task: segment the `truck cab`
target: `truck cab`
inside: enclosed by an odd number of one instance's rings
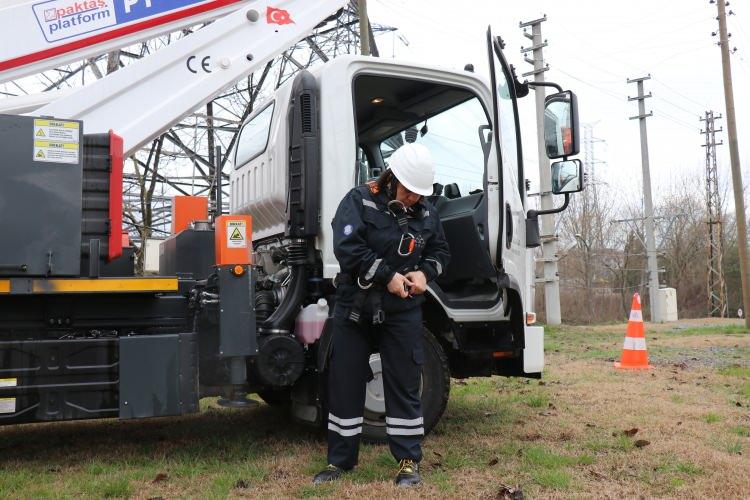
[[[519,84],[500,50],[491,50],[493,73],[491,82],[469,70],[451,71],[434,67],[360,56],[341,56],[310,73],[304,73],[281,87],[249,116],[241,130],[230,175],[232,213],[253,215],[254,260],[260,276],[287,275],[283,263],[272,257],[290,243],[289,233],[294,183],[320,190],[319,194],[307,193],[309,198],[319,198],[319,230],[315,237],[316,266],[308,273],[326,286],[340,269],[333,252],[331,221],[341,199],[350,189],[378,176],[387,167],[390,154],[406,142],[421,142],[432,152],[436,170],[434,192],[428,199],[438,211],[452,253],[451,263],[431,286],[423,309],[427,360],[423,375],[423,399],[426,427],[433,427],[444,409],[451,377],[502,375],[540,377],[544,365],[543,328],[527,323],[527,268],[526,200],[517,103]],[[317,142],[319,166],[303,170],[319,173],[319,184],[297,179],[289,170],[295,155],[290,107],[310,101],[305,132]],[[374,377],[367,390],[365,433],[376,437],[382,433],[384,408],[379,356],[373,352],[370,362]],[[277,297],[288,294],[283,279],[272,279],[278,286]],[[297,90],[304,79],[308,94],[304,100]],[[320,352],[325,352],[326,331],[318,344]],[[307,295],[301,305],[314,302],[316,295]],[[559,127],[552,123],[550,141]]]

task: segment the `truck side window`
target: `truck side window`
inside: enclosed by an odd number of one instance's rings
[[[235,158],[235,169],[240,167],[261,154],[265,151],[268,143],[270,133],[270,129],[274,108],[273,101],[244,125],[237,144],[237,148]]]
[[[485,163],[478,132],[480,126],[487,126],[489,122],[484,109],[478,99],[475,97],[430,118],[425,122],[416,124],[416,142],[423,144],[431,151],[436,170],[435,182],[450,187],[450,197],[465,196],[484,188]],[[381,143],[380,150],[386,165],[391,154],[406,141],[406,130],[390,137]],[[427,131],[423,136],[420,132],[426,123]]]

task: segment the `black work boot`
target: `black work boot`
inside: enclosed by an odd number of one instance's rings
[[[416,461],[409,459],[402,459],[399,464],[399,471],[395,478],[395,485],[402,487],[408,487],[415,486],[421,483],[421,477],[419,473],[419,465]]]
[[[316,485],[337,480],[344,474],[345,470],[329,463],[322,471],[315,475],[313,482]]]

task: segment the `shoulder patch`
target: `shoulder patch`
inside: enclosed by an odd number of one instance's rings
[[[348,224],[344,226],[343,230],[343,234],[347,236],[352,234],[353,230],[353,226],[350,224]]]

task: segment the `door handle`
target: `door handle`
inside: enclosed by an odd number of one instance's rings
[[[507,202],[505,207],[506,223],[505,227],[506,233],[506,248],[510,250],[513,236],[513,229],[514,231],[513,224],[512,213],[510,205]]]

